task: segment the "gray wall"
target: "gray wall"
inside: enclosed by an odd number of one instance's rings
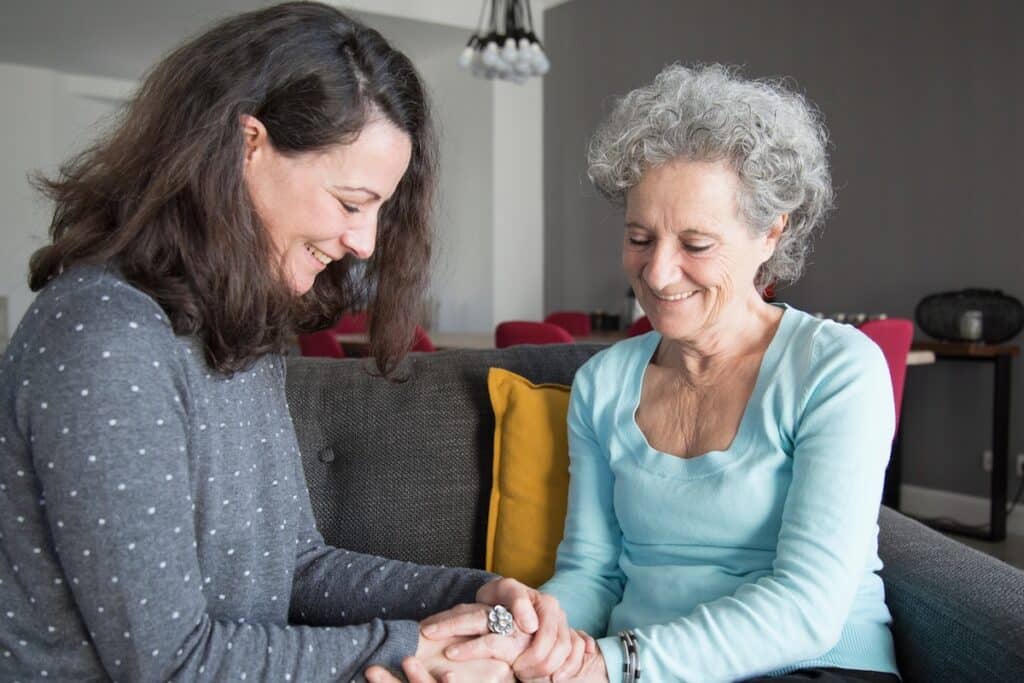
[[[821,2],[778,0],[771,2],[577,0],[546,12],[546,44],[553,66],[545,81],[545,309],[618,309],[626,286],[619,260],[621,214],[598,197],[585,178],[584,152],[587,138],[615,97],[650,80],[663,65],[674,61],[741,63],[750,76],[790,76],[823,111],[832,136],[837,208],[819,239],[805,278],[779,295],[781,299],[809,311],[881,312],[911,318],[915,304],[928,293],[972,286],[993,287],[1024,298],[1024,211],[1021,207],[1024,105],[1024,2]],[[990,445],[991,367],[944,363],[910,371],[904,404],[905,483],[982,496],[988,494],[988,475],[981,471],[981,451]],[[1011,494],[1019,482],[1013,475],[1014,454],[1024,451],[1024,368],[1018,360],[1014,382],[1011,436]]]

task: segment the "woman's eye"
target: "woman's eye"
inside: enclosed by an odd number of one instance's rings
[[[359,208],[351,205],[339,200],[339,202],[346,212],[352,214],[359,213]]]
[[[629,236],[628,240],[631,245],[636,246],[646,246],[650,244],[651,240],[647,239],[630,237]]]
[[[688,252],[693,253],[698,253],[706,251],[711,248],[712,244],[688,244],[683,246]]]

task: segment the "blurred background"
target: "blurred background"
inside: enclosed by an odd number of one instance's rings
[[[532,0],[533,23],[552,65],[549,73],[521,84],[477,78],[455,64],[468,39],[480,26],[480,0],[333,2],[373,26],[410,55],[430,88],[441,132],[442,173],[438,210],[439,251],[426,319],[428,329],[444,332],[490,332],[500,320],[541,318],[558,309],[623,313],[627,284],[620,267],[621,212],[601,200],[585,178],[585,142],[616,97],[647,82],[668,62],[719,62],[742,65],[747,76],[785,76],[822,109],[829,131],[837,207],[818,240],[803,280],[777,292],[778,299],[808,311],[881,313],[912,319],[915,305],[928,294],[971,287],[1000,289],[1019,298],[1024,296],[1024,204],[1020,201],[1024,152],[1024,4],[1016,1],[868,0],[857,2],[694,0]],[[163,53],[220,17],[272,3],[240,0],[38,0],[27,2],[0,1],[0,259],[0,347],[32,301],[25,277],[29,255],[44,243],[50,208],[28,187],[31,171],[55,172],[61,162],[90,141],[132,93],[143,74]],[[973,523],[987,520],[990,474],[983,468],[983,452],[992,446],[993,372],[986,364],[939,363],[909,370],[903,406],[903,510],[928,515],[948,514]],[[1011,384],[1008,495],[1012,498],[1022,480],[1016,470],[1017,453],[1024,454],[1024,374],[1017,367]],[[1018,508],[1008,515],[1009,533],[1024,536],[1024,514]]]

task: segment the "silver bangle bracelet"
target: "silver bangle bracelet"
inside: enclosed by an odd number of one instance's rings
[[[624,651],[623,670],[623,683],[635,683],[640,680],[641,673],[638,656],[638,644],[635,635],[632,630],[624,630],[618,633]]]

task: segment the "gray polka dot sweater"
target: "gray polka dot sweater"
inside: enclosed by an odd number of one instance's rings
[[[41,292],[11,339],[0,369],[0,680],[161,680],[351,681],[374,662],[394,666],[417,649],[419,618],[468,600],[490,575],[477,571],[419,566],[327,547],[314,525],[292,421],[286,406],[283,359],[275,355],[264,356],[251,369],[228,378],[209,371],[196,340],[175,336],[161,307],[107,269],[80,266],[64,273]]]

